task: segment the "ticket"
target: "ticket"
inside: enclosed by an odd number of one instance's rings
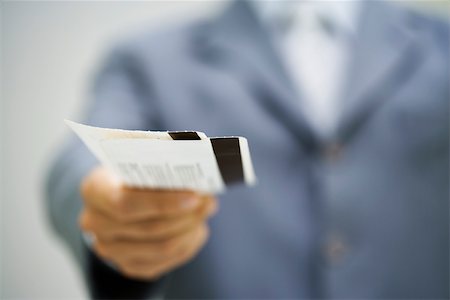
[[[141,188],[172,189],[187,189],[210,194],[223,193],[229,185],[243,183],[250,186],[255,185],[257,180],[254,171],[247,139],[243,137],[234,136],[228,137],[207,137],[204,133],[195,131],[147,131],[112,129],[88,126],[65,119],[66,124],[76,133],[101,163],[115,172],[120,179],[128,186]]]

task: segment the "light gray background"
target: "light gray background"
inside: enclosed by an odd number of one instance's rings
[[[57,145],[68,131],[63,122],[64,118],[78,120],[90,77],[97,66],[103,54],[114,40],[126,33],[168,22],[176,21],[182,17],[205,13],[218,5],[210,2],[155,2],[3,2],[1,18],[2,24],[2,50],[1,151],[1,270],[1,298],[86,298],[84,288],[74,265],[61,243],[53,235],[46,220],[42,187],[47,166]]]
[[[0,152],[1,232],[0,264],[1,272],[0,298],[42,298],[49,299],[86,298],[82,282],[68,254],[49,229],[43,205],[42,185],[48,163],[67,130],[61,121],[65,118],[77,120],[84,102],[86,89],[91,75],[101,57],[112,42],[111,38],[120,37],[124,33],[177,20],[181,17],[212,13],[224,3],[200,1],[102,2],[30,2],[2,1],[1,6],[1,104],[0,108],[1,132]],[[436,2],[438,13],[448,13],[448,6]],[[418,2],[419,6],[423,6],[425,2]]]

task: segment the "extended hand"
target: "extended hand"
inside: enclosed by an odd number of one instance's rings
[[[123,187],[109,171],[102,167],[98,167],[86,176],[81,186],[81,190],[85,205],[79,219],[82,230],[95,235],[94,251],[101,257],[114,263],[124,275],[137,279],[154,280],[187,262],[195,256],[206,242],[208,235],[207,219],[217,211],[217,200],[211,196],[202,196],[194,192],[140,189],[132,189]]]

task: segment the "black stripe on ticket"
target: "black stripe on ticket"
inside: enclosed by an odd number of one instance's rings
[[[190,131],[176,131],[172,132],[168,132],[168,133],[172,138],[174,140],[199,140],[201,139],[197,133],[198,132]]]
[[[213,149],[220,172],[223,180],[226,185],[237,182],[244,182],[244,175],[241,154],[239,140],[239,138],[229,137],[224,137],[222,138],[210,138]],[[184,131],[178,132],[168,132],[172,139],[177,140],[199,140],[201,139],[196,132]]]
[[[223,138],[210,138],[212,145],[213,149],[223,180],[227,185],[231,183],[244,181],[244,175],[239,142],[239,138],[234,138],[227,137]]]

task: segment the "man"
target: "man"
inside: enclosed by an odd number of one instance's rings
[[[218,17],[130,39],[113,50],[96,82],[86,124],[113,128],[155,130],[200,130],[212,136],[241,135],[248,138],[259,183],[257,187],[234,186],[218,199],[188,191],[137,190],[124,188],[111,173],[100,166],[77,139],[71,142],[56,161],[48,182],[49,208],[54,226],[70,246],[83,267],[93,298],[147,298],[161,295],[170,298],[449,298],[449,229],[448,225],[449,141],[449,44],[448,25],[383,2],[309,3],[291,2],[263,3],[235,1]],[[83,241],[82,230],[95,238],[90,242]]]

